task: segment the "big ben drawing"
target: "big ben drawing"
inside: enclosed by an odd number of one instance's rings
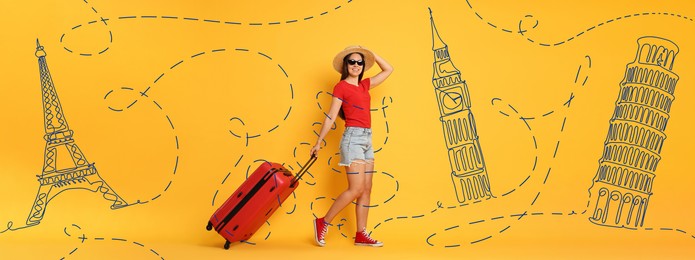
[[[471,103],[467,83],[461,79],[460,71],[455,67],[449,56],[448,47],[442,40],[435,26],[430,9],[430,16],[432,32],[432,49],[434,53],[433,75],[432,80],[438,103],[441,121],[451,169],[451,176],[457,200],[461,203],[493,198],[480,144],[478,138],[475,121],[471,109]]]

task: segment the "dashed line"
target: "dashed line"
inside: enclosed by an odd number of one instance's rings
[[[585,34],[586,33],[604,25],[622,20],[627,20],[627,18],[632,18],[642,16],[657,16],[662,15],[674,17],[688,21],[693,22],[693,19],[683,15],[674,13],[662,12],[645,12],[639,13],[630,14],[606,20],[605,22],[601,22],[594,26],[589,27],[564,41],[559,41],[555,43],[540,42],[529,37],[525,35],[526,30],[522,30],[521,27],[523,20],[520,20],[519,25],[519,29],[517,32],[521,37],[526,37],[527,41],[531,42],[543,47],[552,47],[561,45]],[[499,27],[491,22],[484,19],[472,6],[469,0],[466,0],[470,10],[482,21],[483,21],[489,26],[495,29],[498,29],[506,33],[512,33],[515,31],[513,30]],[[536,28],[538,24],[538,21],[536,21],[536,25],[532,28]],[[534,16],[528,15],[525,17],[532,17]]]
[[[95,241],[104,242],[109,241],[124,242],[128,242],[128,240],[127,239],[119,238],[112,238],[108,239],[104,237],[94,237],[93,240]],[[137,242],[133,241],[132,244],[136,245],[143,248],[149,249],[149,251],[159,257],[159,258],[164,260],[165,258],[160,255],[160,253],[159,253],[152,248],[147,248],[144,244]],[[83,234],[83,235],[77,238],[82,243],[89,239]],[[69,255],[73,255],[80,248],[78,247],[73,248],[68,254]],[[77,225],[73,224],[73,226],[80,228]],[[65,259],[65,257],[63,257],[59,259]],[[68,236],[70,236],[69,233]]]
[[[473,244],[478,243],[486,240],[491,238],[493,236],[488,236],[484,238],[479,240],[473,241],[470,243]]]
[[[541,192],[538,192],[532,202],[531,205],[534,205],[536,201],[540,195]]]
[[[231,130],[228,131],[237,138],[246,138],[246,144],[248,147],[249,139],[260,137],[262,133],[254,133],[256,134],[247,133],[246,136],[238,134]],[[255,53],[264,58],[272,61],[274,59],[267,54],[260,52]],[[290,94],[290,98],[292,102],[294,99],[294,92],[291,81],[289,84]],[[277,64],[278,67],[282,72],[285,77],[289,79],[289,76],[284,68],[279,64]],[[284,118],[283,117],[283,121],[286,121],[289,116],[292,109],[292,105],[290,105]],[[249,49],[241,48],[236,48],[235,51],[251,53]],[[279,123],[278,125],[274,126],[270,129],[265,131],[265,132],[269,133],[275,130],[279,127]],[[244,125],[241,119],[236,117],[229,120],[236,119],[242,122],[242,125]]]
[[[359,204],[354,201],[350,203],[354,204],[352,205],[357,205],[362,207],[371,208],[377,207],[381,205],[386,204],[394,198],[398,192],[397,188],[391,195],[391,196],[382,203],[380,204],[373,204],[369,205]],[[321,196],[316,198],[311,202],[310,206],[310,210],[313,212],[314,201],[315,202],[326,199],[328,198],[324,196]],[[384,175],[390,176],[392,180],[393,179],[396,184],[397,182],[393,176],[385,172],[381,172],[383,176]],[[410,218],[407,216],[397,216],[395,219],[404,219]],[[395,218],[390,218],[382,222],[387,222],[393,220]],[[330,199],[335,201],[335,197]],[[315,214],[312,215],[316,216]],[[350,174],[352,173],[347,173]]]
[[[507,104],[507,106],[517,114],[518,118],[524,122],[528,130],[533,132],[533,130],[527,121],[530,120],[535,119],[535,117],[527,117],[521,116],[514,106]],[[526,216],[528,216],[527,212],[509,215],[511,217],[516,217],[517,220],[520,220]],[[488,236],[484,238],[470,242],[472,244],[478,243],[492,238],[492,236]],[[534,205],[537,201],[541,194],[540,190],[535,196],[530,205]],[[546,184],[552,168],[548,166],[548,171],[542,184]],[[538,159],[538,155],[535,155],[532,172],[535,172]],[[561,141],[557,141],[553,157],[553,160],[556,156]],[[485,222],[485,219],[473,221],[468,223],[470,225],[477,224]],[[533,141],[536,152],[538,149],[537,142],[535,136],[532,132]],[[529,179],[532,175],[528,175],[521,183],[519,187],[523,186]],[[430,246],[435,246],[428,241],[437,234],[434,233],[428,237],[426,241]],[[541,216],[546,213],[541,212],[532,212],[531,216]],[[503,197],[509,195],[517,189],[513,189],[505,193],[501,196]],[[504,215],[491,218],[491,220],[497,220],[504,219]],[[551,111],[543,114],[543,117],[553,114],[556,110],[551,110]],[[503,233],[509,229],[511,225],[508,226],[500,230],[499,233]],[[502,100],[499,98],[493,98],[491,102],[493,106],[497,100]],[[567,118],[566,115],[563,119],[563,124],[560,133],[563,129]],[[498,111],[502,114],[508,117],[510,115],[505,113],[502,111]],[[571,101],[574,96],[572,94],[571,97],[565,104]],[[562,216],[562,213],[556,213],[551,214],[554,215],[558,215]],[[573,210],[568,216],[575,215]],[[438,208],[442,208],[442,204],[438,203]],[[581,65],[578,72],[581,71]],[[477,201],[472,203],[474,204],[480,201]],[[431,212],[434,213],[436,209]],[[565,106],[569,109],[568,105]],[[590,63],[590,57],[589,59],[589,65]],[[450,206],[445,208],[451,208]]]
[[[382,147],[374,148],[374,154],[379,153],[388,142],[390,133],[388,119],[387,115],[386,110],[393,102],[393,97],[382,97],[382,106],[379,108],[370,109],[370,112],[375,112],[381,109],[386,130],[386,134],[384,138],[383,145]],[[319,101],[321,94],[325,94],[330,96],[332,98],[334,97],[331,92],[323,91],[319,91],[315,96],[317,106],[322,112],[326,117],[331,117],[327,113],[323,111],[323,108],[320,101]],[[331,166],[331,170],[337,173],[341,173],[341,171]],[[318,132],[314,131],[314,135],[318,136]],[[335,122],[334,126],[331,130],[335,130]],[[337,152],[334,156],[340,155]],[[331,158],[328,162],[329,166],[330,164]],[[348,103],[341,99],[339,99],[343,102]],[[318,122],[314,124],[322,124]]]
[[[157,78],[153,83],[157,83],[164,75],[164,73],[163,73],[158,77]]]
[[[167,120],[172,131],[173,131],[175,148],[177,154],[176,155],[171,177],[162,192],[155,195],[149,200],[137,200],[137,202],[130,204],[143,204],[148,202],[153,201],[161,197],[164,193],[168,191],[172,184],[178,168],[179,160],[179,152],[180,148],[179,143],[179,138],[176,132],[173,121],[169,115],[165,113],[161,105],[151,98],[143,93],[150,89],[149,88],[145,91],[141,93],[140,97],[150,99],[155,106],[159,109]],[[130,109],[139,101],[136,99],[127,106],[126,109]],[[115,112],[124,112],[125,109],[118,109],[108,106],[109,109]],[[115,91],[110,89],[104,97],[105,102],[110,95]],[[121,87],[120,90],[125,91],[136,91],[132,88],[128,87]]]
[[[508,226],[503,229],[498,232],[501,233],[502,233],[509,229],[511,226]]]
[[[216,19],[210,19],[191,17],[183,17],[182,21],[190,21],[201,22],[209,24],[243,25],[244,23],[233,21],[224,21]],[[152,15],[144,15],[140,16],[131,15],[127,16],[120,16],[116,18],[119,20],[132,20],[136,19],[151,20],[161,19],[174,20],[179,20],[179,16],[162,16],[160,17]],[[269,25],[292,24],[301,21],[306,21],[311,20],[315,16],[310,16],[303,19],[292,19],[282,22],[276,21],[264,23],[265,22],[251,22],[245,24],[254,27],[259,27],[265,25]],[[104,50],[97,53],[98,54],[104,54],[108,48],[113,42],[112,31],[108,30],[111,37],[107,44],[108,46]],[[82,27],[83,27],[82,23],[71,27],[70,31],[74,31]],[[332,8],[331,12],[337,12],[343,5],[338,5]],[[97,16],[99,13],[95,8],[91,6],[85,1],[88,6]],[[109,25],[105,22],[111,18],[106,18],[100,17],[100,19],[106,27]],[[322,16],[329,14],[329,11],[324,11],[319,15]],[[83,53],[83,56],[91,56],[96,53]],[[86,24],[91,25],[96,23],[96,21],[91,21]],[[73,53],[67,48],[63,48],[68,52]],[[351,0],[346,2],[347,5],[352,2]],[[63,42],[63,38],[61,35],[61,42]]]

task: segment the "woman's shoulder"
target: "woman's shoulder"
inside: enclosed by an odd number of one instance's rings
[[[336,95],[336,94],[339,95],[345,91],[347,82],[346,84],[342,79],[341,81],[337,82],[333,88],[333,94]]]
[[[371,78],[366,78],[364,79],[358,83],[360,84],[358,85],[363,86],[369,88],[371,84]]]

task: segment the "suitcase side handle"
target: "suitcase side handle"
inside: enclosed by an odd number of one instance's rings
[[[305,164],[292,180],[290,184],[290,187],[294,187],[297,183],[308,170],[316,161],[318,157],[317,156],[312,154],[311,158]]]

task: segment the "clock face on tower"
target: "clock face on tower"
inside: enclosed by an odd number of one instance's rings
[[[456,86],[458,87],[451,88],[444,90],[437,90],[438,96],[438,100],[440,104],[440,111],[442,115],[446,115],[456,113],[461,111],[464,109],[463,102],[464,102],[463,97],[463,92],[460,86]]]

